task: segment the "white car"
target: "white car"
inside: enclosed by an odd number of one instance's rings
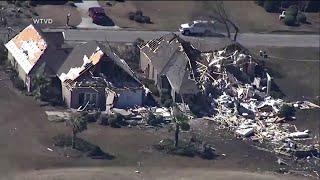
[[[197,20],[190,23],[181,24],[179,30],[183,35],[199,34],[202,35],[208,35],[213,33],[216,32],[214,24],[216,23],[213,21],[205,21]]]

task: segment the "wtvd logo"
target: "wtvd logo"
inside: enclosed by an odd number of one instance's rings
[[[51,19],[43,19],[39,18],[41,19],[33,19],[33,23],[36,24],[52,24],[53,22],[53,20]]]

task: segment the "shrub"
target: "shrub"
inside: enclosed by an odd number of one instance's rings
[[[286,11],[286,16],[290,15],[296,17],[298,13],[299,9],[298,10],[298,6],[294,5],[293,5],[289,6],[289,7]]]
[[[149,113],[148,116],[147,120],[147,124],[151,125],[152,126],[157,126],[159,124],[164,122],[164,120],[162,116],[157,116],[151,113]]]
[[[19,78],[18,73],[10,64],[8,67],[9,73],[9,77],[13,84],[13,86],[21,91],[25,90],[26,88],[25,83]]]
[[[17,77],[18,78],[13,79],[13,85],[18,89],[22,91],[26,89],[26,87],[23,81]]]
[[[164,90],[161,91],[160,99],[161,105],[167,107],[171,107],[173,102],[172,98],[169,92],[170,91]]]
[[[0,65],[6,64],[4,63],[6,62],[8,53],[5,47],[4,48],[4,44],[1,40],[0,43]]]
[[[117,114],[113,114],[109,115],[108,119],[108,123],[111,127],[115,128],[119,128],[121,127],[120,123],[121,124],[123,120],[123,117],[121,115]]]
[[[295,112],[295,111],[294,107],[287,104],[284,104],[281,108],[279,114],[281,117],[287,117],[294,116]]]
[[[203,145],[203,149],[200,153],[200,157],[202,157],[204,159],[212,159],[216,157],[215,149],[210,145],[206,144],[205,144]]]
[[[286,14],[284,19],[284,23],[288,26],[294,26],[296,23],[296,17],[292,15]]]
[[[100,112],[96,112],[92,113],[87,113],[84,117],[87,122],[96,122],[97,120],[100,116]]]
[[[307,22],[307,18],[305,14],[301,13],[298,13],[297,17],[297,21],[301,23],[306,23]]]
[[[196,151],[192,148],[194,147],[183,147],[185,148],[180,148],[176,149],[173,153],[174,154],[182,156],[193,157],[196,155]]]
[[[278,9],[278,3],[277,1],[273,1],[267,0],[269,1],[264,1],[264,5],[263,5],[265,10],[268,12],[276,12]]]
[[[162,140],[156,145],[155,146],[156,149],[161,150],[165,150],[167,152],[172,151],[174,147],[174,141],[170,139],[164,139]]]
[[[189,131],[190,129],[190,125],[187,123],[182,123],[180,124],[181,130],[185,131]]]
[[[100,125],[109,125],[108,120],[108,116],[105,114],[100,114],[99,118],[97,119],[97,123]]]

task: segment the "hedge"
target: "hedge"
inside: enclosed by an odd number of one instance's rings
[[[293,5],[289,6],[289,7],[286,11],[286,16],[288,15],[295,16],[293,17],[297,16],[299,10],[297,6],[296,5]]]
[[[296,22],[296,17],[291,15],[286,14],[285,18],[284,19],[284,23],[289,26],[294,26]]]

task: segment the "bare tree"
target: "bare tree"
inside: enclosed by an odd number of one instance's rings
[[[174,145],[176,147],[178,147],[178,145],[180,129],[185,131],[189,131],[190,127],[190,125],[188,123],[189,119],[185,114],[185,113],[178,108],[177,104],[174,104],[172,108],[173,120],[173,121],[175,125],[175,134]]]
[[[75,114],[77,115],[73,115],[70,119],[66,121],[66,126],[67,126],[71,127],[72,131],[72,148],[75,149],[76,147],[76,138],[77,134],[87,129],[87,122],[85,118],[79,114]]]
[[[228,38],[231,38],[230,25],[232,26],[235,31],[235,35],[234,35],[233,39],[235,42],[239,31],[239,27],[231,20],[225,8],[224,3],[223,1],[214,1],[214,6],[213,4],[212,11],[213,15],[210,17],[213,18],[218,22],[224,25],[226,29]]]

